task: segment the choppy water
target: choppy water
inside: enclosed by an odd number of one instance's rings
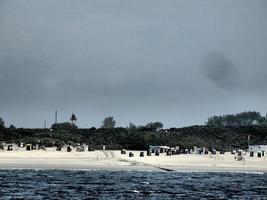
[[[267,199],[267,174],[224,173],[208,173],[176,172],[121,172],[99,171],[81,171],[47,170],[0,170],[0,199],[254,199]]]

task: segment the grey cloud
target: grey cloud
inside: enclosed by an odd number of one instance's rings
[[[227,56],[222,53],[218,52],[211,52],[205,56],[202,62],[202,67],[204,75],[213,83],[218,87],[224,89],[234,89],[238,86],[239,76],[238,78],[239,73],[236,67],[232,61]]]

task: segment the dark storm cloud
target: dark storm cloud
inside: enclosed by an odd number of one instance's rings
[[[233,89],[237,87],[238,81],[238,76],[240,72],[237,71],[237,69],[232,61],[226,56],[222,53],[218,52],[212,52],[207,55],[204,58],[202,62],[203,72],[206,77],[213,83],[218,87],[224,89]]]
[[[166,1],[149,0],[131,1],[116,0],[112,1],[65,1],[20,0],[10,1],[1,0],[0,5],[0,114],[7,122],[20,126],[40,127],[45,119],[52,123],[54,109],[58,108],[60,121],[68,120],[71,113],[75,112],[78,116],[78,122],[81,127],[98,126],[105,116],[113,115],[120,125],[124,126],[130,121],[140,125],[150,121],[161,121],[167,126],[179,126],[203,123],[210,115],[239,112],[245,110],[256,110],[264,112],[267,105],[266,91],[267,61],[266,55],[267,45],[267,18],[265,1],[217,1],[207,0],[199,2],[190,0],[178,1],[174,0]]]

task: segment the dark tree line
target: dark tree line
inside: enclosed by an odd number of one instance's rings
[[[42,145],[47,147],[70,144],[75,145],[78,143],[84,143],[94,147],[96,149],[101,149],[103,144],[108,149],[118,149],[122,148],[131,149],[147,149],[149,145],[160,145],[175,146],[177,145],[183,148],[192,148],[195,146],[228,150],[232,148],[247,148],[248,143],[247,139],[249,134],[251,139],[251,144],[267,144],[267,126],[255,126],[231,126],[233,127],[225,126],[218,127],[212,126],[196,126],[181,128],[175,128],[159,131],[144,131],[137,128],[133,133],[127,128],[116,128],[110,129],[98,128],[65,130],[35,129],[14,129],[8,128],[0,129],[0,142],[10,143],[14,143],[18,144],[22,142],[25,144],[29,143]]]
[[[174,146],[178,145],[185,148],[191,148],[194,146],[204,146],[209,148],[212,147],[217,149],[246,148],[248,143],[247,139],[249,134],[251,139],[251,144],[267,144],[267,133],[266,118],[255,112],[246,112],[235,115],[214,116],[210,118],[206,126],[194,126],[182,128],[173,128],[162,130],[163,124],[159,122],[152,122],[142,126],[137,126],[132,123],[130,123],[128,128],[116,128],[113,119],[111,121],[115,126],[104,126],[101,128],[95,128],[79,129],[71,123],[67,122],[54,124],[51,129],[31,129],[17,128],[13,126],[8,128],[4,127],[4,121],[0,119],[0,146],[2,142],[19,144],[20,142],[33,144],[37,143],[44,146],[55,146],[69,144],[85,143],[100,149],[102,145],[106,145],[106,149],[117,149],[121,148],[132,149],[145,149],[150,145],[163,145]]]
[[[56,123],[51,126],[51,129],[54,130],[71,130],[79,128],[74,124],[69,122],[63,122],[61,123]]]
[[[4,128],[5,127],[3,119],[0,117],[0,128]]]
[[[210,126],[240,126],[259,125],[267,125],[267,118],[264,116],[260,116],[262,115],[258,112],[252,111],[254,112],[244,112],[236,114],[230,114],[219,116],[213,116],[209,118],[208,119],[207,125]]]

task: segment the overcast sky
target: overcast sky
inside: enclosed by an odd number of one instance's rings
[[[49,127],[54,120],[54,112],[57,107],[60,121],[68,121],[73,111],[78,116],[78,127],[99,127],[105,116],[114,116],[118,126],[127,126],[130,121],[138,125],[153,121],[162,121],[165,128],[204,124],[209,116],[253,110],[258,111],[265,115],[267,111],[267,0],[261,0],[202,0],[137,0],[133,1],[117,0],[85,0],[81,1],[61,0],[0,0],[0,115],[5,121],[6,125],[13,124],[17,127],[43,127],[45,119]]]

